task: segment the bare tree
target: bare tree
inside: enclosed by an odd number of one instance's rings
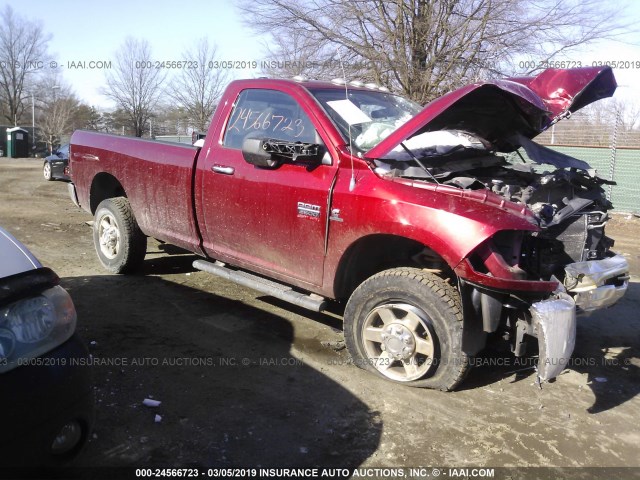
[[[48,61],[47,46],[50,36],[45,34],[41,23],[29,20],[16,14],[8,4],[0,14],[0,101],[3,115],[10,123],[17,124],[21,119],[24,109],[23,99],[25,91],[33,83],[38,72],[42,70]]]
[[[206,131],[212,116],[228,80],[227,71],[213,68],[217,55],[217,49],[215,45],[210,45],[206,38],[202,38],[191,48],[185,49],[183,57],[187,64],[173,81],[167,94],[176,102],[177,106],[183,108],[193,123],[193,127],[200,131]]]
[[[144,133],[149,124],[149,120],[159,101],[162,90],[162,84],[166,77],[165,71],[154,67],[152,63],[151,49],[147,41],[128,37],[116,53],[114,68],[106,73],[106,80],[107,86],[103,93],[114,101],[119,108],[126,112],[132,129],[137,137],[141,137]]]
[[[63,137],[71,135],[73,129],[72,120],[77,110],[79,103],[70,86],[64,81],[60,72],[56,70],[50,70],[40,78],[33,88],[37,102],[37,120],[38,134],[41,140],[46,143],[50,152],[61,143]]]
[[[333,75],[342,75],[336,51],[349,73],[366,71],[365,80],[372,80],[400,92],[421,103],[472,80],[482,77],[533,71],[576,47],[592,41],[622,34],[624,29],[619,12],[605,6],[597,0],[279,0],[241,0],[240,7],[246,14],[246,24],[262,33],[270,33],[274,40],[272,50],[278,60],[292,59],[289,47],[297,42],[313,46],[310,60],[333,58]]]
[[[71,134],[71,121],[75,110],[78,104],[77,100],[73,97],[67,97],[54,100],[45,111],[39,124],[39,134],[41,138],[47,145],[50,152],[53,152],[55,146],[60,145],[62,138]]]
[[[291,78],[297,76],[303,76],[308,78],[323,79],[343,76],[342,68],[345,67],[345,75],[348,71],[350,77],[364,78],[368,75],[366,68],[362,68],[353,61],[354,57],[350,52],[338,47],[334,48],[318,49],[318,43],[305,32],[294,29],[285,36],[275,36],[265,46],[266,60],[261,63],[262,71],[270,77]]]

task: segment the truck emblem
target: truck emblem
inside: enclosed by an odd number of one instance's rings
[[[298,210],[298,215],[310,217],[315,218],[319,218],[320,214],[321,208],[320,206],[306,203],[302,202],[298,202],[297,206]]]

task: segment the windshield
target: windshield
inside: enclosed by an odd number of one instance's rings
[[[351,144],[357,151],[365,152],[376,145],[404,123],[421,111],[421,107],[415,103],[397,95],[379,91],[370,91],[349,89],[347,96],[343,89],[309,89],[310,93],[315,97],[338,128],[347,142]]]

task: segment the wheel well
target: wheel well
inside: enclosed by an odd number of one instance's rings
[[[95,213],[98,206],[103,200],[110,198],[123,196],[126,197],[125,190],[117,179],[109,173],[100,172],[94,178],[91,186],[90,195],[90,205],[91,213]]]
[[[441,271],[447,275],[449,268],[443,258],[434,251],[420,242],[400,236],[381,234],[377,234],[361,238],[349,247],[342,257],[336,273],[334,289],[337,299],[346,299],[364,280],[381,271],[397,267],[410,267],[427,268]]]

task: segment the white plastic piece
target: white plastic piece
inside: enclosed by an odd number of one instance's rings
[[[537,331],[539,350],[538,377],[541,382],[557,377],[568,364],[575,345],[576,329],[576,311],[575,304],[572,298],[565,294],[559,294],[559,298],[546,300],[534,303],[530,309],[534,325]]]
[[[160,423],[162,420],[162,416],[158,414],[156,414],[154,418],[154,422],[156,423]]]
[[[431,131],[420,134],[408,139],[403,144],[417,156],[438,154],[445,154],[459,147],[470,148],[481,150],[486,149],[480,141],[475,139],[469,134],[453,130],[441,130],[437,131]],[[401,160],[405,161],[411,158],[401,145],[397,145],[386,157],[395,160]]]
[[[158,407],[161,403],[161,401],[156,400],[148,398],[145,398],[143,401],[143,405],[147,406],[148,407]]]
[[[328,105],[334,110],[350,125],[371,122],[371,118],[368,116],[350,100],[346,99],[341,100],[336,100],[327,102]]]

